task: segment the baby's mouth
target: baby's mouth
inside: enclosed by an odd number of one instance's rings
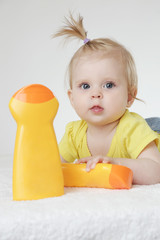
[[[96,105],[91,108],[90,109],[91,111],[95,113],[99,113],[103,111],[104,109],[101,107],[97,105]]]

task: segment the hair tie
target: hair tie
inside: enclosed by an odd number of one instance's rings
[[[84,40],[84,44],[88,43],[90,40],[91,39],[85,38]]]

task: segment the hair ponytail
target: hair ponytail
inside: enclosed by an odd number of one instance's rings
[[[84,28],[83,23],[83,17],[79,15],[76,21],[75,19],[74,19],[71,13],[70,12],[69,18],[65,17],[65,24],[58,32],[53,35],[53,38],[58,37],[65,36],[66,39],[71,38],[78,38],[84,40],[87,38],[87,33]]]

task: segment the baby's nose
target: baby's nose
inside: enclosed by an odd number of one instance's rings
[[[93,97],[91,98],[102,98],[103,96],[103,95],[101,91],[97,89],[98,90],[95,90],[93,91],[91,96]]]

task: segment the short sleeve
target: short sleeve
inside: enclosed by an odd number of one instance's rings
[[[137,114],[133,113],[130,113],[130,115],[128,119],[128,121],[123,129],[123,133],[126,137],[124,139],[124,144],[125,148],[129,155],[131,159],[136,159],[146,146],[154,140],[158,148],[159,144],[159,135],[150,128],[147,123],[142,117]]]
[[[59,144],[59,150],[60,154],[64,159],[65,160],[68,162],[73,162],[76,158],[77,160],[78,156],[76,148],[74,144],[73,127],[73,122],[69,123],[68,123],[66,127],[65,133],[61,140]]]

